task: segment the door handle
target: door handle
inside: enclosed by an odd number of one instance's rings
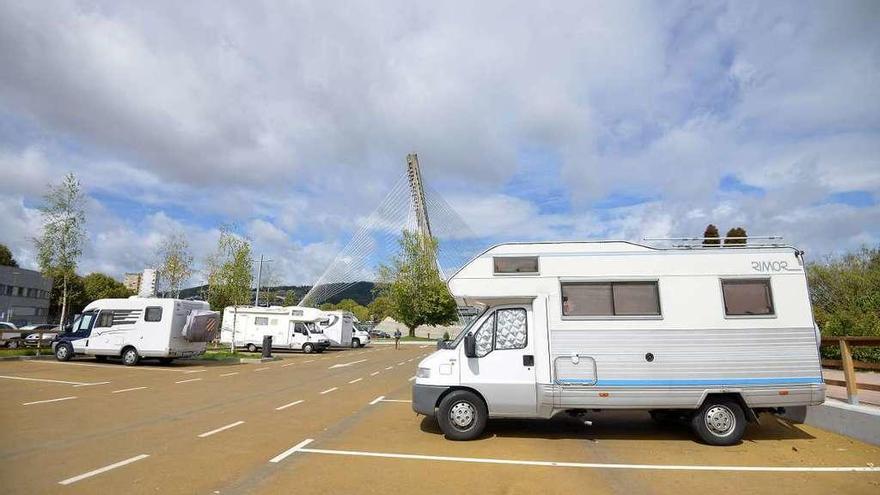
[[[532,355],[523,355],[523,366],[528,366],[526,367],[534,366],[534,356]]]

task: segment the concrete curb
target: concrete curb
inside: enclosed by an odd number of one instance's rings
[[[880,446],[880,408],[862,405],[853,405],[833,399],[828,399],[824,404],[817,406],[803,406],[786,408],[786,412],[783,416],[795,423],[803,423],[846,436],[871,444]]]
[[[427,341],[401,341],[399,345],[428,345],[436,347],[436,340],[431,340]],[[371,341],[371,345],[389,345],[393,346],[394,344],[393,340],[389,342],[385,341],[379,342],[375,341]]]
[[[0,361],[28,360],[45,359],[49,359],[54,358],[54,354],[49,353],[38,356],[33,355],[17,356],[4,356],[0,357]]]

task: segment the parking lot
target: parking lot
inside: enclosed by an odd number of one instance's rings
[[[166,367],[147,362],[136,368],[84,359],[66,363],[44,360],[0,362],[0,426],[0,476],[3,493],[446,493],[675,493],[699,491],[718,493],[880,493],[880,448],[805,426],[762,415],[760,427],[750,425],[743,444],[725,449],[698,444],[685,427],[658,427],[643,413],[595,413],[592,427],[566,417],[548,421],[491,421],[484,437],[471,443],[446,441],[433,422],[413,413],[408,400],[417,362],[433,348],[409,344],[399,349],[380,345],[358,350],[334,351],[318,355],[282,354],[283,359],[265,364],[211,364],[183,361]]]

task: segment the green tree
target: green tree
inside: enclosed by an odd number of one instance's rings
[[[411,338],[415,335],[415,329],[421,325],[446,325],[457,321],[457,305],[441,278],[436,263],[437,240],[404,230],[399,243],[401,248],[389,266],[381,266],[379,272],[383,286],[380,297],[386,298],[392,317],[407,326]]]
[[[72,316],[80,313],[89,302],[85,293],[83,282],[83,278],[76,274],[72,274],[67,281],[67,314]],[[62,296],[64,279],[60,278],[53,278],[53,285],[48,313],[51,320],[58,319],[60,322],[60,317],[64,300]]]
[[[183,234],[176,233],[164,238],[161,243],[157,254],[159,259],[157,274],[160,286],[164,292],[172,294],[175,298],[179,298],[181,285],[192,276],[192,269],[193,257],[189,252],[189,245]]]
[[[295,306],[297,303],[296,292],[293,290],[288,290],[284,296],[283,305],[286,306]]]
[[[717,227],[713,224],[709,224],[706,228],[703,234],[704,241],[702,242],[704,246],[720,246],[719,232]]]
[[[824,335],[839,336],[845,335],[866,336],[880,336],[880,247],[870,248],[864,247],[858,251],[835,258],[831,258],[808,265],[808,275],[815,320]],[[880,348],[857,347],[854,352],[857,359],[876,361],[880,360]],[[823,352],[829,357],[836,357],[837,349],[823,348]]]
[[[126,298],[134,294],[133,292],[126,288],[122,283],[111,277],[102,273],[95,272],[81,278],[83,294],[87,303],[98,299],[111,298]]]
[[[747,233],[745,229],[741,227],[735,227],[728,230],[725,237],[724,242],[724,246],[743,245],[747,245],[747,239],[744,238],[747,237]]]
[[[67,317],[68,282],[75,274],[85,237],[85,222],[84,199],[79,182],[73,173],[69,173],[60,184],[56,186],[50,185],[43,204],[40,208],[43,220],[41,236],[34,239],[39,265],[44,274],[61,280],[61,304],[60,321],[63,326]]]
[[[0,266],[5,266],[18,267],[18,264],[14,258],[12,253],[8,247],[4,244],[0,244]]]
[[[229,229],[224,227],[221,232],[215,252],[208,258],[206,265],[208,272],[208,301],[212,309],[223,311],[224,307],[233,306],[233,337],[231,346],[234,352],[234,346],[238,306],[246,304],[250,301],[253,278],[252,268],[253,262],[250,242],[235,235]]]

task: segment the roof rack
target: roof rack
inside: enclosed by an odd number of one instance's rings
[[[777,247],[792,247],[782,241],[784,237],[777,235],[765,235],[763,236],[716,237],[676,237],[654,238],[645,237],[642,241],[653,242],[679,242],[676,244],[672,244],[671,248],[680,249],[716,249],[722,247],[728,249],[758,248]],[[704,244],[703,242],[708,240],[715,241],[718,244]],[[746,241],[742,243],[727,244],[726,241]],[[755,243],[750,241],[764,241]]]

